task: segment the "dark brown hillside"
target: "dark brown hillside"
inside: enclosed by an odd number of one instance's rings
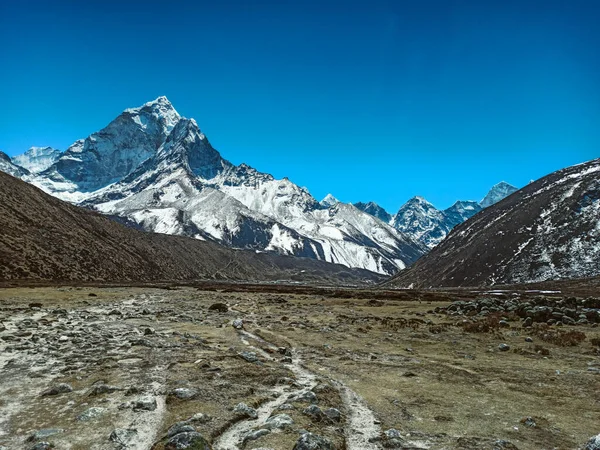
[[[409,268],[387,282],[387,286],[423,288],[434,287],[486,286],[502,284],[513,284],[592,277],[600,275],[600,158],[555,172],[530,184],[496,204],[484,210],[454,229],[445,240]]]
[[[262,281],[282,279],[332,281],[355,281],[381,278],[373,273],[308,259],[287,257],[227,249],[217,244],[186,238],[143,232],[129,228],[99,214],[65,203],[18,179],[0,171],[0,280],[24,279],[98,281],[138,281],[216,279],[237,279]]]

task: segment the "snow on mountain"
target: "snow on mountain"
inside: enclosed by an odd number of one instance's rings
[[[14,164],[10,157],[6,154],[0,150],[0,171],[7,173],[13,176],[18,178],[22,178],[29,175],[29,171],[18,165]]]
[[[371,201],[367,203],[360,202],[354,203],[354,206],[359,209],[377,218],[386,223],[390,223],[392,216],[383,208],[376,203]]]
[[[164,142],[170,132],[181,118],[166,97],[161,97],[138,108],[127,109],[100,131],[74,143],[63,153],[57,161],[40,175],[57,183],[74,184],[78,192],[91,192],[118,181],[132,172],[143,162],[152,156]]]
[[[457,201],[450,207],[444,210],[443,212],[446,217],[446,221],[445,222],[449,227],[451,229],[467,220],[476,214],[483,209],[477,202],[473,201]]]
[[[334,197],[331,193],[329,193],[319,202],[321,206],[325,207],[326,208],[333,206],[338,203],[340,203],[338,199]]]
[[[61,154],[60,151],[51,147],[32,147],[22,154],[14,157],[11,160],[16,164],[26,169],[32,173],[40,173],[47,169],[58,160]]]
[[[392,283],[397,286],[427,287],[432,286],[474,286],[544,281],[553,279],[587,277],[600,275],[600,158],[555,172],[526,186],[504,200],[485,209],[470,220],[458,226],[441,244],[420,260],[405,273],[400,274]]]
[[[443,212],[439,210],[422,197],[416,196],[411,199],[400,208],[396,215],[392,218],[391,225],[398,230],[411,236],[431,248],[438,244],[447,234],[451,229],[446,222],[447,219]]]
[[[287,179],[278,180],[247,165],[235,166],[223,158],[211,145],[194,120],[181,117],[166,98],[162,97],[141,107],[126,110],[102,130],[74,143],[54,164],[41,173],[22,176],[25,180],[62,199],[112,215],[121,217],[149,231],[190,236],[200,239],[213,240],[233,247],[275,252],[318,259],[390,274],[409,265],[427,250],[424,246],[380,221],[352,206],[334,203],[327,208],[318,203],[307,190],[296,185]]]
[[[490,190],[481,202],[479,203],[482,208],[486,208],[502,200],[518,190],[517,188],[503,181],[490,188]]]

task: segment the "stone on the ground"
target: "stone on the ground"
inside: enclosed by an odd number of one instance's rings
[[[45,442],[40,442],[29,448],[31,449],[28,450],[48,450],[53,448],[53,445],[48,442],[47,442],[43,441]]]
[[[113,430],[109,437],[110,441],[114,442],[121,445],[126,446],[134,442],[138,434],[137,429],[126,429],[118,428]]]
[[[244,324],[242,319],[236,319],[232,322],[232,326],[236,329],[242,329]]]
[[[303,414],[307,415],[308,416],[312,419],[316,421],[320,421],[323,417],[324,415],[322,411],[318,406],[313,404],[309,406],[303,410]]]
[[[174,388],[170,393],[170,395],[182,400],[186,400],[191,399],[198,395],[198,391],[197,391],[193,389],[185,388]]]
[[[244,403],[240,403],[235,406],[233,410],[237,415],[250,418],[255,420],[258,416],[256,409],[250,407]]]
[[[86,410],[77,416],[77,420],[86,422],[94,419],[102,415],[106,411],[105,408],[97,407],[91,407]]]
[[[27,440],[27,441],[31,442],[45,439],[46,438],[64,432],[64,429],[54,428],[49,428],[47,429],[41,429],[31,434]]]
[[[194,427],[190,425],[186,422],[177,422],[168,429],[167,433],[167,437],[169,438],[181,433],[186,432],[194,432],[196,431]]]
[[[600,434],[598,434],[590,439],[586,445],[585,450],[600,450]]]
[[[72,386],[66,383],[61,383],[48,389],[42,392],[41,396],[51,396],[72,392],[73,390]]]
[[[333,444],[328,439],[308,432],[302,434],[298,440],[292,450],[334,450]]]
[[[255,352],[245,351],[239,354],[242,358],[248,362],[255,363],[259,362],[258,356]]]
[[[105,394],[109,394],[114,392],[120,390],[118,387],[104,384],[105,383],[101,383],[93,386],[89,394],[91,396],[93,396]]]
[[[243,442],[255,441],[261,437],[266,435],[270,433],[270,430],[266,429],[260,429],[255,431],[247,433],[243,439]]]
[[[226,312],[228,311],[228,306],[224,303],[220,302],[219,302],[212,304],[209,308],[208,307],[209,311]]]
[[[311,391],[307,391],[299,395],[295,398],[294,399],[295,401],[299,401],[311,403],[318,403],[318,399],[315,393]]]
[[[323,411],[323,413],[331,420],[335,422],[340,422],[341,420],[341,413],[338,409],[334,408],[329,408]]]
[[[195,450],[211,450],[210,446],[204,437],[200,433],[191,431],[177,434],[170,438],[165,445],[164,450],[182,450],[186,449]]]
[[[283,429],[289,427],[294,424],[293,420],[289,415],[285,414],[278,414],[267,419],[264,426],[269,429]]]
[[[146,397],[141,397],[135,400],[132,405],[133,409],[136,410],[152,411],[156,410],[157,406],[157,402],[155,397],[150,396],[144,396]]]
[[[498,348],[499,350],[504,352],[510,350],[510,346],[504,343],[502,343],[498,345]]]

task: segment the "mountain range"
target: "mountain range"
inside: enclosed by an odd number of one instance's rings
[[[494,204],[517,191],[515,187],[505,182],[500,182],[491,188],[483,200],[479,202],[471,201],[458,201],[444,211],[438,209],[422,197],[416,196],[400,207],[397,213],[393,215],[374,202],[364,203],[360,202],[353,204],[358,208],[391,225],[400,232],[407,234],[424,244],[430,249],[439,244],[455,226],[465,221],[485,208]]]
[[[600,159],[555,172],[519,190],[504,182],[495,185],[481,201],[459,201],[441,211],[422,197],[413,197],[392,215],[374,202],[349,204],[340,202],[331,194],[319,202],[308,191],[285,178],[279,180],[246,164],[234,165],[216,151],[193,119],[182,118],[164,96],[136,108],[127,109],[101,130],[73,143],[64,153],[50,147],[34,147],[13,159],[0,151],[0,170],[73,204],[114,218],[132,228],[153,232],[135,235],[160,254],[162,244],[184,249],[183,242],[138,237],[160,234],[192,237],[193,256],[222,254],[216,261],[237,259],[230,255],[242,255],[244,270],[255,274],[255,267],[267,261],[281,274],[280,266],[301,266],[327,273],[334,270],[346,278],[369,278],[366,274],[396,275],[387,285],[397,287],[471,286],[529,282],[599,275],[600,249],[598,221]],[[47,211],[34,229],[18,221],[36,213],[25,196],[14,192],[4,199],[5,230],[27,229],[29,233],[23,240],[11,235],[1,259],[20,261],[18,255],[61,255],[60,247],[44,248],[47,226],[52,227],[53,214]],[[44,264],[38,267],[33,261],[19,263],[6,278],[31,273],[43,277],[49,274]],[[139,269],[139,264],[130,277],[174,276],[170,269]],[[62,228],[64,238],[52,237],[69,248],[68,229],[100,216],[96,214]],[[189,267],[191,260],[172,260],[182,257],[163,252],[170,267]],[[360,274],[323,268],[332,262],[364,271]],[[105,238],[112,233],[103,225],[85,239]],[[86,255],[85,240],[75,234],[71,237],[82,247],[74,261]],[[298,257],[275,263],[273,253]],[[115,274],[101,264],[104,272],[92,276],[114,278]],[[120,229],[116,231],[130,246],[132,238]],[[37,192],[24,190],[44,208]],[[207,276],[205,272],[184,271],[186,276]],[[152,252],[128,248],[127,255]],[[72,210],[56,207],[66,216],[77,214]],[[250,252],[233,252],[217,244]],[[60,270],[51,277],[70,277]],[[5,191],[12,189],[9,181],[4,180]],[[127,257],[119,264],[132,265]],[[107,248],[116,249],[114,239]],[[261,263],[246,255],[257,255]],[[30,244],[39,249],[32,254]],[[17,196],[23,204],[19,211]]]
[[[105,281],[131,281],[135,282],[216,280],[291,281],[324,282],[329,284],[373,282],[380,281],[382,277],[366,270],[356,269],[306,258],[296,258],[268,253],[234,250],[215,243],[137,230],[118,223],[101,214],[78,207],[48,195],[39,189],[14,177],[0,172],[0,280]]]
[[[455,228],[447,238],[407,270],[400,273],[387,284],[398,287],[483,286],[591,277],[600,274],[600,158],[557,171],[529,184],[514,194],[495,204]]]
[[[186,236],[217,242],[230,247],[312,258],[391,275],[411,264],[442,240],[454,226],[480,211],[482,207],[475,202],[459,202],[442,212],[420,197],[412,198],[393,216],[373,202],[352,204],[342,203],[330,194],[319,203],[305,188],[297,186],[288,179],[276,179],[245,164],[237,166],[224,159],[212,146],[195,121],[181,116],[165,96],[135,108],[127,109],[103,129],[75,142],[64,152],[48,147],[33,147],[12,159],[4,154],[0,154],[0,170],[22,179],[61,199],[119,218],[146,231]],[[505,183],[493,187],[482,203],[489,205],[517,189]]]
[[[414,262],[428,250],[421,242],[349,204],[335,203],[323,205],[313,198],[307,190],[296,185],[286,178],[276,179],[245,164],[237,166],[224,159],[212,146],[193,119],[182,118],[164,96],[142,106],[126,110],[101,130],[75,142],[64,153],[57,153],[51,149],[33,149],[11,161],[4,158],[2,169],[61,199],[110,215],[118,217],[147,231],[186,236],[217,242],[234,248],[274,252],[286,255],[302,256],[385,274],[392,274]]]

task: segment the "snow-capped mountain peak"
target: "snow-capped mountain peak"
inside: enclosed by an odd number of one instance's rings
[[[40,174],[19,176],[53,195],[114,216],[118,216],[148,231],[213,240],[228,246],[307,257],[390,274],[411,264],[427,250],[422,244],[349,204],[340,203],[331,195],[327,196],[322,205],[306,190],[286,178],[276,179],[245,164],[236,166],[224,159],[211,145],[194,120],[181,117],[165,97],[160,97],[139,107],[127,109],[101,130],[71,145],[52,166]],[[15,167],[7,156],[5,167],[7,171]]]
[[[392,218],[392,215],[388,213],[385,209],[376,203],[371,201],[367,203],[360,202],[354,203],[354,206],[359,209],[381,220],[386,223],[390,222]]]
[[[34,147],[36,146],[30,148],[22,154],[12,158],[13,163],[22,167],[33,173],[41,173],[57,161],[61,154],[60,151],[51,147]]]
[[[329,193],[319,202],[321,206],[326,207],[330,207],[340,203],[338,199],[334,197],[331,193]]]
[[[481,200],[480,205],[482,208],[486,208],[498,202],[508,196],[517,191],[518,189],[506,182],[502,181],[492,187],[485,197]]]
[[[20,178],[29,175],[29,171],[18,165],[15,165],[7,154],[1,151],[0,152],[0,171],[7,173],[15,177]]]
[[[153,115],[157,120],[163,124],[166,133],[170,132],[181,118],[181,117],[166,96],[161,96],[156,99],[136,108],[128,108],[122,113],[131,115],[136,122],[140,127],[145,128],[147,124],[144,118],[144,113]]]

